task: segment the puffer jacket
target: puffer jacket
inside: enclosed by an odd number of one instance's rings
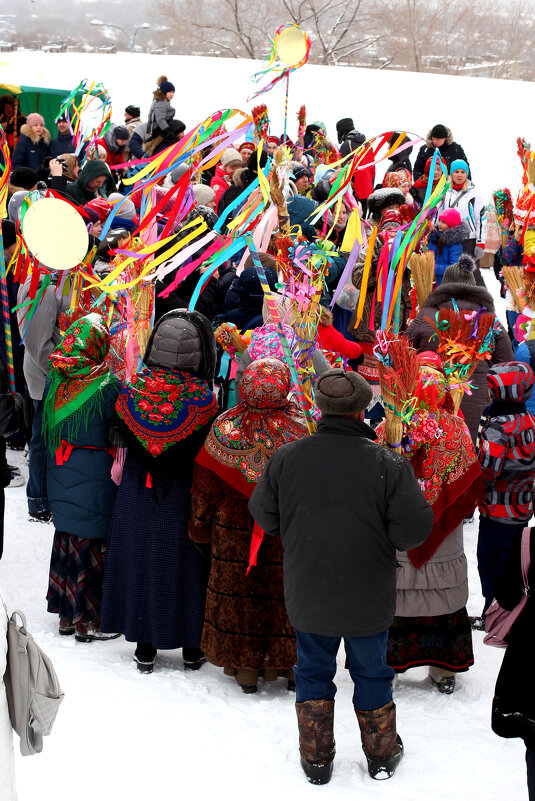
[[[468,188],[457,191],[450,187],[447,191],[442,204],[439,209],[439,212],[449,208],[456,208],[459,212],[463,221],[467,223],[469,230],[469,234],[467,239],[475,240],[475,245],[485,246],[487,235],[487,221],[485,207],[482,196],[478,192],[476,188],[472,183],[469,182]]]
[[[438,341],[429,319],[433,319],[440,308],[453,308],[452,299],[454,299],[461,310],[478,311],[484,307],[487,313],[495,314],[494,302],[486,288],[460,283],[443,283],[428,296],[424,306],[409,326],[406,333],[412,344],[419,352],[429,350],[437,351]],[[511,341],[501,325],[496,337],[491,361],[484,360],[480,362],[472,376],[471,381],[475,388],[470,395],[465,394],[461,403],[461,408],[474,445],[476,444],[477,434],[482,413],[488,403],[487,373],[491,364],[512,360],[514,358]]]
[[[15,771],[13,745],[13,732],[9,716],[5,686],[2,678],[5,674],[7,653],[7,628],[8,618],[3,599],[0,592],[0,721],[0,800],[5,801],[16,801],[17,797],[15,786]]]
[[[49,155],[50,135],[49,131],[45,128],[41,136],[37,136],[31,126],[24,124],[21,128],[21,135],[13,153],[12,162],[12,169],[24,166],[38,172],[44,159]]]
[[[496,365],[489,370],[488,383],[493,401],[480,433],[479,461],[482,467],[485,486],[485,499],[480,506],[480,514],[506,524],[514,525],[527,524],[533,513],[533,501],[532,494],[535,477],[535,418],[526,410],[525,403],[533,391],[534,375],[530,366],[522,362],[511,361]]]
[[[107,436],[107,425],[113,414],[120,386],[115,380],[107,389],[102,403],[90,413],[85,424],[81,425],[76,437],[69,438],[64,427],[63,445],[62,450],[65,454],[63,459],[53,455],[47,459],[47,481],[48,497],[56,530],[89,539],[106,539],[117,487],[110,477],[113,460]],[[71,451],[65,449],[65,445],[72,447]]]
[[[463,251],[462,241],[469,237],[470,231],[467,222],[460,222],[462,223],[441,233],[437,228],[431,232],[428,239],[428,249],[434,253],[435,257],[435,278],[439,286],[442,282],[442,278],[447,267],[457,262]]]

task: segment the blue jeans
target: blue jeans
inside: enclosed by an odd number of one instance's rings
[[[43,409],[43,401],[33,401],[34,411],[34,417],[32,425],[32,433],[29,452],[29,475],[26,490],[29,514],[32,514],[49,511],[50,509],[47,493],[47,463],[48,453],[41,432]]]
[[[505,560],[510,550],[513,539],[516,533],[523,530],[524,524],[509,525],[493,519],[480,515],[477,549],[478,570],[480,577],[483,595],[485,599],[483,614],[485,614],[495,595],[495,581],[502,569]]]
[[[380,708],[392,700],[391,683],[395,673],[386,663],[386,646],[388,634],[387,630],[371,637],[360,637],[344,638],[344,643],[349,671],[354,684],[353,704],[357,710],[374,710]],[[337,690],[334,680],[337,668],[336,659],[340,644],[342,638],[312,634],[296,631],[297,643],[297,662],[294,671],[296,687],[296,701],[300,703],[309,700],[333,700]]]

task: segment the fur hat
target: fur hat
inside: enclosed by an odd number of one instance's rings
[[[315,385],[315,400],[320,410],[322,415],[351,416],[366,409],[372,399],[373,393],[370,385],[360,374],[351,371],[345,372],[341,369],[332,369],[320,375]]]
[[[30,127],[36,124],[40,123],[43,125],[46,123],[42,115],[36,112],[33,112],[28,115],[26,119],[26,124],[30,126]]]
[[[476,286],[474,272],[476,265],[474,260],[469,254],[462,254],[459,258],[458,262],[447,267],[443,275],[442,284],[455,283],[461,283]]]
[[[438,219],[444,222],[449,228],[453,228],[462,224],[462,220],[461,216],[459,212],[456,208],[448,208],[439,213]]]
[[[384,187],[374,191],[368,198],[368,208],[370,215],[376,219],[379,219],[382,211],[388,206],[396,204],[400,206],[405,203],[405,196],[401,190],[397,188]]]
[[[355,126],[352,118],[342,118],[336,123],[336,127],[339,144],[340,142],[341,144],[344,139],[351,131],[355,129]]]
[[[30,190],[35,187],[39,179],[39,178],[36,172],[30,168],[24,166],[17,167],[11,172],[9,180],[12,186]]]
[[[197,203],[197,204],[205,206],[214,201],[216,197],[216,194],[212,187],[204,184],[193,184],[192,186],[193,194]]]
[[[242,157],[239,151],[234,148],[230,147],[224,150],[221,159],[221,163],[222,167],[226,167],[226,166],[235,162],[239,163],[241,165],[243,161]]]
[[[446,127],[442,124],[435,124],[431,130],[431,138],[443,139],[447,139],[448,135],[448,131]]]
[[[140,117],[140,107],[138,107],[134,105],[128,105],[125,109],[125,114],[127,114],[132,118]]]

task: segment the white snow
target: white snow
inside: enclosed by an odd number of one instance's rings
[[[335,721],[337,752],[333,780],[321,790],[308,784],[299,766],[293,694],[287,693],[284,682],[265,685],[257,695],[244,695],[233,679],[224,676],[222,670],[206,664],[198,673],[185,673],[180,652],[160,652],[153,675],[140,675],[132,661],[134,646],[121,639],[103,643],[80,644],[57,633],[57,617],[47,614],[45,601],[53,526],[28,522],[24,487],[6,491],[5,552],[0,564],[0,581],[9,609],[23,608],[33,635],[52,658],[66,695],[51,736],[45,742],[43,753],[32,758],[16,757],[20,801],[38,797],[46,801],[68,794],[80,801],[139,799],[209,798],[296,801],[313,797],[407,801],[485,801],[527,798],[523,743],[498,739],[489,728],[494,683],[504,652],[483,646],[481,633],[474,633],[475,666],[460,677],[453,696],[441,696],[431,685],[423,668],[402,675],[395,694],[400,732],[405,744],[405,757],[394,778],[381,784],[368,778],[351,701],[352,685],[340,652]],[[437,121],[450,125],[471,160],[476,182],[487,192],[501,185],[517,186],[520,175],[515,143],[517,134],[529,135],[533,116],[523,98],[532,90],[529,84],[478,79],[337,68],[307,67],[291,77],[289,135],[294,133],[297,107],[307,103],[308,120],[324,119],[332,136],[336,119],[349,114],[369,136],[394,127],[424,134]],[[1,53],[2,81],[72,88],[82,77],[104,81],[114,98],[116,123],[122,121],[122,108],[136,100],[147,111],[155,78],[164,71],[177,85],[176,113],[191,126],[223,105],[247,109],[246,98],[251,91],[250,77],[258,64],[220,59],[118,55],[24,53]],[[470,614],[480,613],[482,604],[475,557],[478,522],[465,527],[465,547],[469,562]],[[276,132],[282,127],[282,88],[260,98],[268,103]],[[8,451],[9,461],[28,473],[23,454]],[[491,272],[484,271],[495,295],[497,285]]]

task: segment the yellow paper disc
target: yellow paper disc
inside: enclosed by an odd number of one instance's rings
[[[75,208],[68,203],[56,198],[43,198],[29,207],[25,214],[22,229],[23,236],[28,247],[33,256],[49,269],[60,270],[68,270],[77,266],[84,258],[88,249],[88,231],[82,218]]]
[[[276,45],[278,59],[287,66],[297,66],[304,58],[307,51],[307,42],[305,34],[301,29],[294,27],[290,27],[278,34]]]

